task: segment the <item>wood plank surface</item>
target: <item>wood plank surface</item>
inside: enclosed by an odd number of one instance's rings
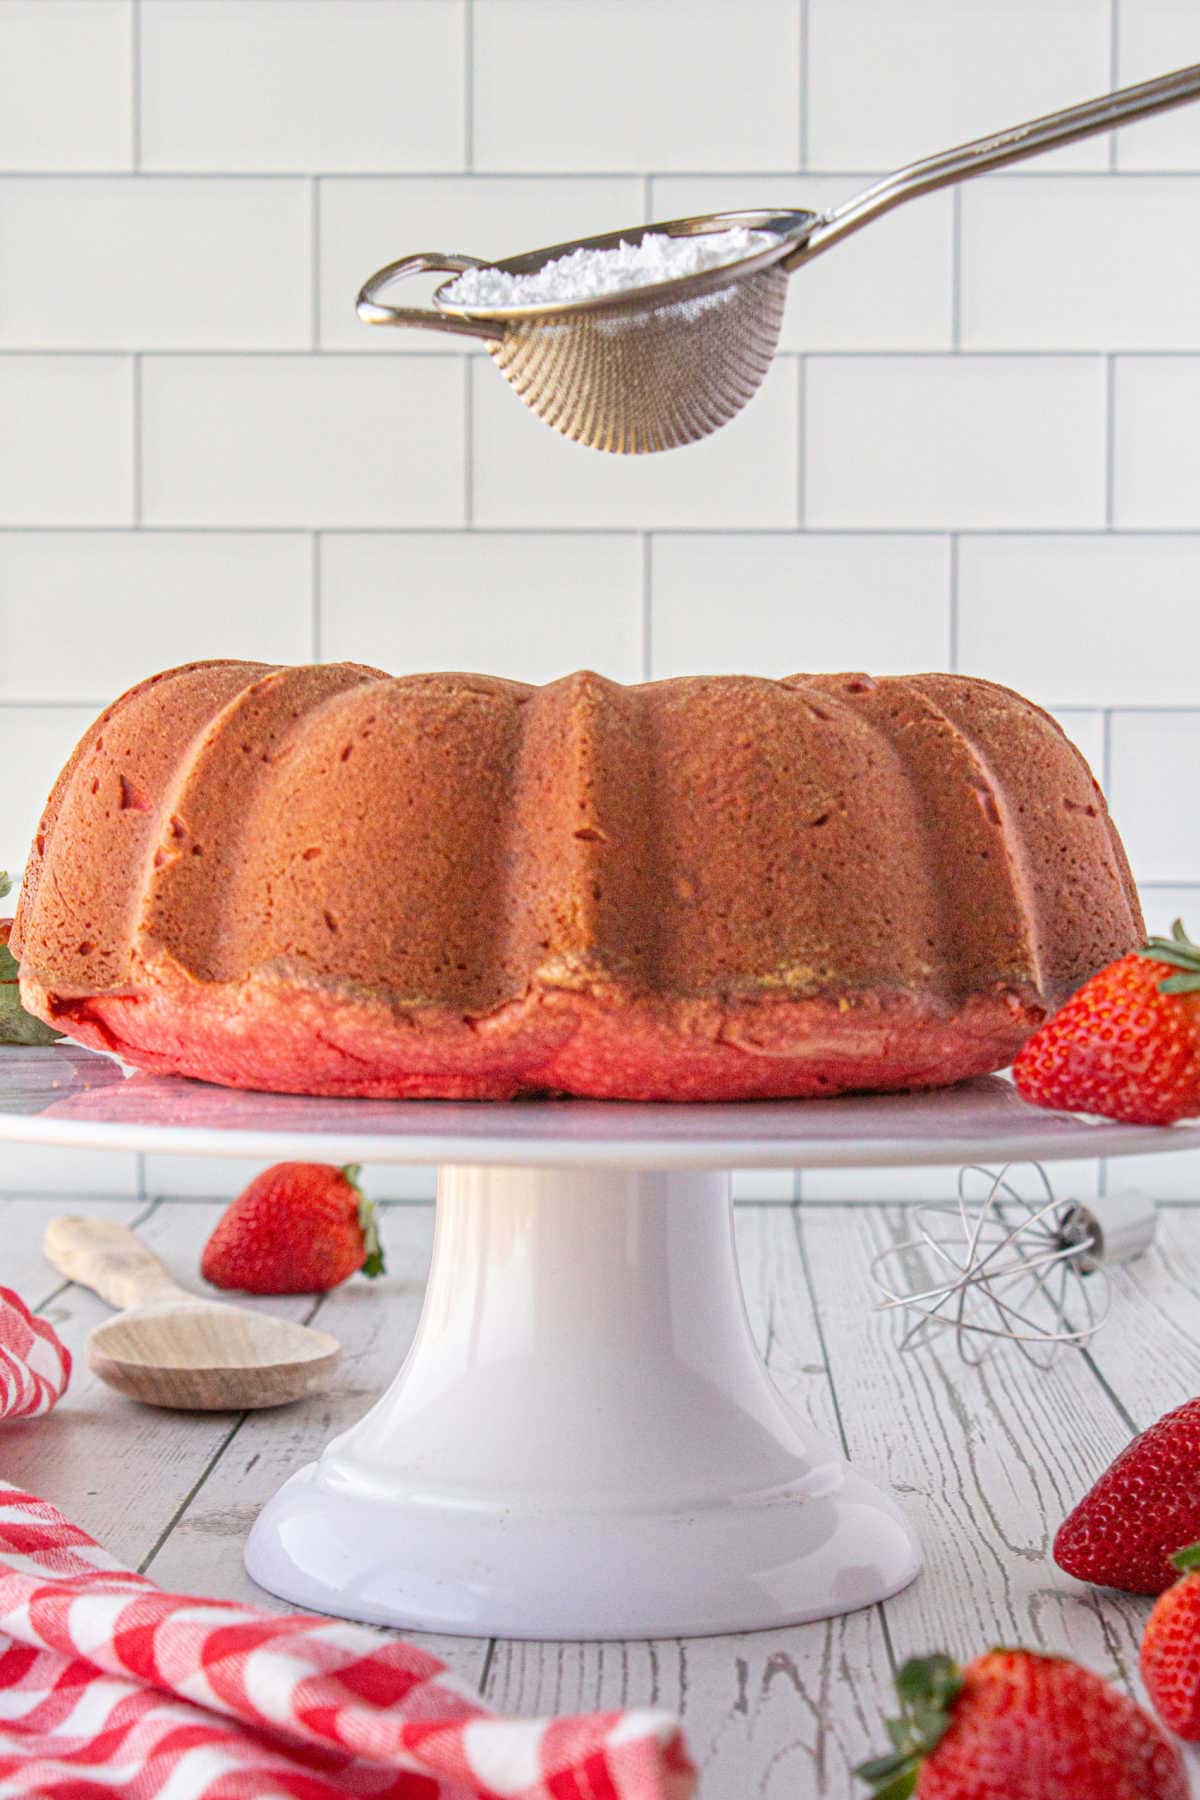
[[[940,1646],[967,1657],[993,1641],[1020,1641],[1073,1655],[1137,1692],[1137,1645],[1148,1602],[1083,1587],[1056,1570],[1049,1552],[1056,1523],[1137,1428],[1200,1390],[1200,1208],[1164,1207],[1153,1252],[1116,1276],[1114,1312],[1087,1356],[1067,1355],[1049,1375],[1035,1373],[1010,1349],[975,1371],[958,1362],[949,1340],[900,1357],[898,1320],[873,1311],[868,1269],[876,1250],[908,1233],[903,1206],[755,1205],[738,1208],[736,1226],[748,1315],[777,1383],[808,1423],[901,1493],[917,1523],[928,1559],[921,1579],[885,1606],[816,1625],[725,1638],[626,1644],[508,1643],[422,1638],[500,1709],[528,1714],[652,1701],[679,1710],[702,1775],[701,1800],[850,1800],[853,1764],[880,1744],[894,1658]],[[321,1301],[315,1316],[344,1343],[343,1379],[336,1392],[274,1413],[199,1416],[156,1412],[119,1399],[81,1370],[64,1405],[50,1419],[2,1428],[0,1474],[49,1496],[120,1554],[168,1586],[276,1604],[249,1584],[240,1562],[245,1533],[257,1509],[283,1479],[365,1409],[398,1368],[418,1317],[432,1231],[432,1209],[400,1207],[385,1214],[390,1274],[377,1286],[355,1281]],[[61,1284],[40,1259],[41,1231],[54,1210],[88,1210],[130,1222],[138,1203],[36,1199],[0,1202],[0,1279],[45,1308],[74,1350],[106,1309],[93,1297]],[[220,1209],[196,1202],[158,1203],[140,1229],[183,1283],[195,1285],[199,1250]],[[301,1318],[313,1307],[305,1297],[254,1303]],[[1188,1754],[1194,1794],[1200,1797],[1200,1757]]]
[[[180,1514],[170,1534],[147,1565],[147,1572],[164,1587],[232,1598],[274,1609],[285,1606],[251,1582],[243,1567],[242,1551],[247,1533],[261,1507],[293,1472],[314,1459],[329,1440],[361,1417],[398,1371],[417,1323],[432,1244],[433,1208],[399,1205],[386,1210],[381,1225],[389,1272],[377,1281],[354,1280],[323,1298],[312,1321],[338,1338],[344,1348],[337,1383],[331,1391],[280,1409],[248,1414],[215,1459]],[[478,1682],[487,1657],[488,1641],[409,1633],[409,1637],[449,1663],[463,1679]]]
[[[82,1344],[91,1327],[112,1314],[101,1300],[76,1286],[68,1286],[43,1308],[76,1359],[76,1371],[64,1402],[47,1418],[4,1428],[0,1465],[4,1478],[47,1498],[129,1564],[139,1568],[170,1529],[187,1496],[240,1421],[237,1413],[186,1414],[140,1406],[113,1393],[86,1368]],[[200,1251],[220,1212],[218,1206],[158,1206],[138,1229],[141,1236],[167,1263],[172,1273],[184,1286],[196,1286]],[[310,1296],[247,1301],[248,1305],[301,1321],[313,1309]],[[44,1205],[42,1223],[57,1210],[86,1210]]]
[[[867,1272],[876,1251],[909,1235],[904,1208],[855,1208],[837,1212],[806,1208],[794,1215],[830,1355],[830,1371],[852,1458],[873,1464],[910,1506],[927,1558],[921,1579],[886,1604],[889,1636],[897,1659],[941,1649],[964,1659],[993,1643],[1023,1644],[1072,1656],[1140,1696],[1137,1650],[1149,1602],[1085,1587],[1058,1570],[1050,1553],[1056,1527],[1094,1478],[1130,1440],[1127,1410],[1081,1354],[1068,1353],[1048,1373],[1033,1370],[1012,1346],[1002,1346],[978,1369],[958,1360],[950,1333],[912,1354],[900,1354],[901,1319],[872,1310]],[[1171,1282],[1161,1246],[1142,1266],[1143,1305],[1128,1310],[1143,1335],[1156,1315],[1156,1297]],[[1160,1391],[1178,1394],[1178,1385],[1165,1360],[1142,1356],[1143,1369],[1156,1368]],[[1200,1756],[1188,1753],[1194,1792],[1200,1793]]]
[[[890,1684],[890,1666],[879,1608],[828,1621],[776,1631],[689,1640],[615,1644],[499,1643],[484,1694],[497,1710],[525,1713],[624,1705],[627,1701],[652,1700],[682,1714],[692,1754],[703,1769],[703,1800],[792,1800],[799,1795],[851,1795],[855,1786],[850,1772],[879,1742],[878,1696]],[[838,1424],[823,1348],[797,1249],[790,1208],[767,1206],[739,1209],[735,1215],[739,1257],[752,1327],[777,1381],[797,1410],[822,1435],[837,1442]]]
[[[41,1247],[46,1224],[58,1213],[86,1210],[89,1215],[132,1226],[150,1212],[149,1202],[135,1200],[99,1199],[78,1202],[40,1197],[0,1199],[0,1285],[15,1290],[30,1308],[37,1309],[64,1285],[63,1277],[46,1262]]]

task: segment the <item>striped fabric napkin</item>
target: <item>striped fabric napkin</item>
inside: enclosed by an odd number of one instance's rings
[[[496,1718],[440,1662],[419,1648],[358,1626],[304,1615],[275,1615],[232,1603],[169,1594],[120,1564],[48,1503],[0,1481],[0,1800],[291,1800],[651,1800],[688,1800],[696,1780],[676,1718],[662,1711],[637,1710],[538,1720]],[[32,1416],[51,1407],[67,1385],[71,1360],[53,1332],[8,1291],[0,1289],[0,1418]]]
[[[71,1356],[48,1323],[32,1314],[14,1291],[0,1286],[0,1419],[33,1417],[50,1410],[66,1389],[71,1369]]]

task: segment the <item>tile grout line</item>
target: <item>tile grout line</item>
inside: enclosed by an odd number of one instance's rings
[[[131,103],[130,126],[131,169],[135,172],[140,172],[142,159],[142,109],[141,0],[132,0],[130,19],[130,93]]]
[[[1104,442],[1105,464],[1105,530],[1111,532],[1114,526],[1116,443],[1116,355],[1110,354],[1105,357],[1105,438]]]
[[[157,1208],[165,1204],[187,1208],[228,1206],[228,1193],[170,1195],[159,1193],[140,1202],[138,1195],[81,1193],[77,1190],[48,1190],[31,1192],[23,1188],[0,1190],[0,1207],[11,1201],[35,1202],[49,1208],[85,1204],[125,1203],[144,1206],[131,1222],[131,1229],[147,1222]],[[902,1194],[882,1195],[869,1193],[855,1199],[811,1197],[800,1206],[791,1198],[739,1197],[732,1202],[738,1212],[783,1213],[860,1212],[865,1208],[905,1208],[928,1203],[930,1194]],[[432,1210],[437,1202],[432,1194],[425,1198],[381,1199],[376,1204],[399,1211]],[[1200,1200],[1167,1196],[1155,1198],[1157,1207],[1200,1215]],[[73,1283],[65,1280],[55,1290],[56,1294]],[[867,1177],[879,1171],[868,1168],[859,1172]],[[1103,1158],[1085,1158],[1099,1166]],[[33,1310],[50,1303],[48,1299],[41,1302]]]
[[[1107,533],[1102,525],[1056,527],[1009,525],[964,526],[941,522],[920,525],[850,526],[807,525],[804,535],[815,538],[862,540],[894,538],[940,540],[952,532],[965,539],[1063,540],[1112,537],[1124,541],[1177,538],[1200,543],[1200,526],[1118,527]],[[461,528],[440,523],[363,525],[326,522],[322,525],[227,522],[147,523],[140,532],[160,536],[222,535],[233,537],[304,537],[314,529],[340,537],[454,537]],[[763,525],[687,526],[676,523],[607,525],[600,522],[564,525],[517,524],[475,526],[474,535],[547,537],[600,536],[636,538],[644,531],[677,538],[792,538],[797,535],[794,522]],[[128,522],[105,524],[33,520],[22,524],[0,523],[0,534],[18,537],[132,536]],[[1066,702],[1077,710],[1094,710],[1098,703]],[[1166,710],[1193,711],[1195,707],[1180,705]],[[1148,710],[1163,710],[1152,703]]]
[[[465,171],[474,173],[474,109],[475,93],[474,70],[474,0],[464,0],[463,29],[463,155]]]
[[[131,357],[131,420],[132,430],[131,453],[132,522],[135,530],[141,527],[144,515],[143,416],[143,383],[142,354],[136,351]]]
[[[320,278],[321,252],[320,209],[320,179],[314,176],[310,182],[309,232],[310,240],[310,346],[313,351],[319,351],[321,333]]]
[[[959,672],[960,626],[959,595],[959,533],[951,531],[948,540],[948,645],[949,671],[955,673]]]
[[[1119,72],[1120,57],[1119,20],[1120,0],[1110,0],[1109,31],[1109,80],[1110,90],[1117,90],[1120,81]],[[1108,144],[1108,172],[1115,172],[1119,168],[1118,145],[1118,132],[1114,131],[1109,133]]]
[[[32,344],[0,346],[0,358],[36,360],[104,360],[136,352],[151,360],[200,361],[219,359],[230,361],[312,361],[311,347],[244,346],[139,347],[127,342],[96,348],[66,344],[49,347]],[[1200,365],[1200,342],[1193,348],[1123,348],[1107,351],[1090,348],[1052,347],[971,348],[960,355],[982,363],[1026,362],[1101,363],[1109,356],[1131,361],[1182,361]],[[882,362],[953,363],[961,358],[954,348],[879,348],[866,346],[853,349],[825,348],[798,350],[783,348],[775,351],[774,361],[818,360],[825,362]],[[362,362],[368,358],[398,366],[410,361],[445,362],[462,356],[457,350],[375,350],[338,347],[320,351],[323,362]]]
[[[807,358],[801,355],[797,360],[797,458],[796,481],[796,525],[801,532],[805,532],[808,501],[807,486],[808,404]]]
[[[310,618],[312,659],[318,663],[322,657],[322,533],[318,530],[311,532],[310,547]]]
[[[469,531],[474,530],[474,418],[473,389],[474,383],[472,359],[464,356],[461,360],[463,372],[463,526]]]
[[[389,167],[385,169],[334,166],[321,169],[319,178],[343,182],[419,181],[436,183],[459,180],[468,172],[473,182],[626,182],[638,177],[631,169],[485,169]],[[672,180],[789,180],[801,175],[848,182],[878,180],[884,172],[880,167],[819,165],[808,167],[778,166],[754,169],[673,168],[658,174]],[[218,166],[138,170],[146,181],[264,181],[300,183],[313,177],[311,162],[294,168],[265,167],[260,169]],[[102,168],[36,168],[0,164],[0,179],[7,181],[91,181],[127,178],[131,170],[121,164]],[[1096,183],[1113,179],[1109,168],[1037,170],[1024,165],[1016,170],[995,170],[990,179],[1005,181]],[[1119,171],[1121,182],[1170,179],[1197,182],[1200,172],[1195,166],[1166,164],[1149,168],[1124,168]]]
[[[951,238],[951,346],[954,351],[962,351],[962,191],[961,186],[955,186],[952,196]]]
[[[807,171],[809,156],[810,124],[809,120],[811,85],[809,76],[810,56],[809,52],[810,36],[810,0],[798,0],[799,12],[799,45],[798,170]]]

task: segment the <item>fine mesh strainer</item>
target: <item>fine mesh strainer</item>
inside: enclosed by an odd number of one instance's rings
[[[469,256],[424,252],[402,258],[373,273],[358,295],[357,315],[368,324],[411,326],[481,339],[505,377],[532,411],[564,436],[602,451],[640,453],[674,448],[705,437],[732,418],[751,397],[769,369],[781,327],[789,275],[796,269],[903,201],[1200,97],[1199,63],[957,147],[905,167],[828,213],[801,210],[725,212],[644,225],[533,250],[489,265]],[[394,307],[378,298],[384,289],[405,276],[491,266],[513,275],[530,274],[577,249],[607,250],[657,232],[677,237],[718,232],[739,226],[775,234],[777,241],[715,268],[612,294],[569,302],[465,310],[446,299],[447,282],[434,293],[435,310]]]

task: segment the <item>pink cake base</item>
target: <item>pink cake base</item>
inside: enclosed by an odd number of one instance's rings
[[[538,988],[483,1018],[456,1017],[440,1012],[397,1012],[379,1002],[261,975],[235,987],[197,984],[181,973],[141,994],[67,998],[46,993],[29,975],[21,978],[25,1005],[84,1045],[113,1053],[144,1071],[189,1076],[226,1086],[327,1096],[503,1100],[544,1093],[639,1101],[711,1101],[831,1096],[846,1091],[890,1091],[944,1086],[1005,1067],[1046,1013],[1039,997],[1007,987],[972,997],[956,1010],[904,993],[859,998],[851,1005],[827,999],[671,1000],[602,989]]]

